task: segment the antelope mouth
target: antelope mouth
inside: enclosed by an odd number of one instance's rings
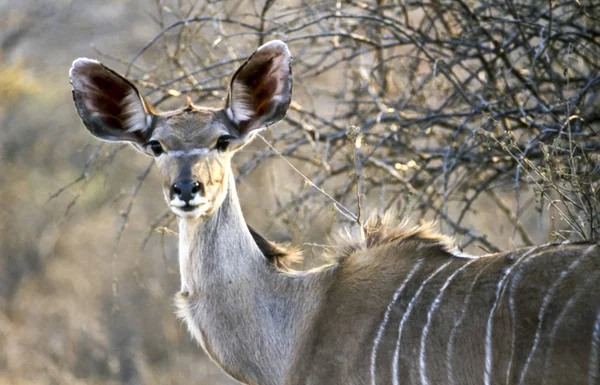
[[[197,216],[201,214],[206,210],[209,203],[209,199],[202,197],[196,197],[189,202],[185,202],[177,198],[170,201],[170,205],[171,209],[176,215],[183,216]]]
[[[200,206],[194,206],[187,204],[186,205],[182,207],[178,207],[181,211],[188,212],[190,212],[194,210]]]

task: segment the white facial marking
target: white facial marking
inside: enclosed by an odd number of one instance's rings
[[[206,154],[210,152],[210,150],[206,148],[194,148],[196,149],[188,150],[174,150],[166,152],[167,156],[179,157],[186,156],[201,155]]]
[[[403,328],[411,313],[420,295],[427,283],[452,262],[453,261],[449,261],[442,265],[436,270],[426,279],[423,282],[416,292],[414,296],[410,302],[400,322],[396,344],[393,359],[393,364],[392,368],[393,376],[393,385],[399,385],[399,381],[398,377],[399,373],[398,363],[400,354],[400,343],[401,341]]]
[[[204,207],[197,207],[190,211],[186,211],[179,209],[181,208],[173,207],[172,205],[171,209],[177,216],[181,217],[185,217],[196,218],[203,214],[206,210],[206,208]]]
[[[197,195],[194,196],[194,197],[189,203],[190,206],[197,206],[208,203],[209,201],[209,199],[208,198]]]
[[[544,297],[542,305],[539,310],[538,315],[538,322],[537,329],[531,349],[520,375],[518,385],[522,384],[540,339],[542,330],[542,326],[546,310],[548,307],[553,296],[558,288],[559,285],[567,275],[571,271],[578,266],[582,259],[588,255],[595,247],[597,245],[592,245],[586,249],[582,255],[571,263],[566,270],[562,271],[558,279],[553,284]]]
[[[477,259],[472,259],[449,276],[441,288],[438,294],[432,303],[427,315],[427,321],[423,329],[420,344],[420,363],[419,367],[421,382],[422,385],[428,385],[429,381],[426,374],[426,341],[432,321],[434,312],[435,312],[441,303],[444,292],[456,275],[462,271],[475,261]]]
[[[173,207],[182,207],[186,206],[186,202],[185,202],[178,198],[180,197],[176,197],[170,201],[170,205]]]
[[[394,294],[392,300],[389,304],[384,315],[384,318],[378,330],[373,346],[371,357],[371,365],[370,369],[371,373],[371,384],[374,385],[376,384],[376,372],[375,374],[376,367],[377,351],[386,326],[389,321],[389,318],[394,306],[409,280],[411,279],[414,274],[422,264],[423,260],[419,260],[411,270],[402,283],[398,288]]]

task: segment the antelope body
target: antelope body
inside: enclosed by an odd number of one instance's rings
[[[130,142],[139,150],[155,157],[163,179],[163,193],[173,212],[179,217],[179,256],[181,289],[176,298],[179,315],[185,320],[192,335],[215,362],[232,377],[246,384],[274,385],[279,384],[483,384],[600,384],[600,247],[592,244],[546,245],[471,259],[453,250],[447,239],[423,227],[411,228],[395,224],[392,217],[374,218],[365,226],[364,235],[338,244],[339,251],[331,264],[305,273],[282,268],[279,262],[287,252],[263,238],[247,226],[241,210],[230,165],[231,156],[259,130],[283,118],[291,100],[291,57],[286,45],[277,40],[260,47],[234,75],[225,107],[216,110],[190,105],[175,111],[159,114],[146,103],[132,83],[93,59],[77,59],[70,72],[76,109],[89,131],[103,140]]]

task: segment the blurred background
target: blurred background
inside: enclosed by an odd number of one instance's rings
[[[415,223],[435,219],[441,232],[455,236],[458,247],[477,255],[529,245],[564,240],[597,239],[599,231],[600,130],[600,2],[588,0],[550,2],[534,0],[324,1],[84,0],[0,0],[0,341],[0,384],[233,384],[190,339],[184,325],[174,316],[172,298],[179,286],[175,219],[167,212],[150,158],[137,154],[130,146],[100,143],[87,133],[73,108],[68,77],[69,64],[79,56],[95,58],[133,80],[151,103],[163,110],[182,105],[188,95],[198,105],[220,106],[233,71],[261,44],[272,39],[286,40],[294,56],[294,101],[285,120],[262,133],[276,151],[259,138],[237,156],[235,166],[240,197],[248,223],[270,239],[301,246],[306,259],[299,269],[320,264],[330,235],[342,226],[356,230],[369,214],[391,210]],[[313,183],[334,196],[337,204],[316,190]],[[284,158],[305,176],[292,170]]]

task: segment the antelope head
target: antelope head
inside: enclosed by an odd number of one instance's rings
[[[290,52],[284,42],[272,41],[259,48],[233,75],[224,107],[220,109],[198,107],[189,102],[187,106],[170,112],[160,113],[154,110],[132,83],[111,69],[94,60],[81,58],[74,61],[70,73],[74,101],[79,115],[89,132],[102,140],[128,142],[141,152],[154,157],[155,161],[162,176],[164,195],[172,211],[180,217],[195,218],[210,216],[224,201],[228,188],[231,158],[233,154],[251,140],[255,133],[284,118],[290,102],[292,85]]]

